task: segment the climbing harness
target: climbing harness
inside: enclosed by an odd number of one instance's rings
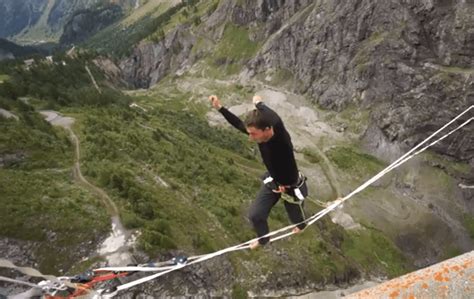
[[[290,186],[290,188],[289,192],[293,193],[296,199],[297,199],[301,202],[303,202],[308,195],[308,190],[306,184],[305,185],[307,178],[300,171],[298,181],[294,186]]]
[[[291,195],[294,195],[294,198],[298,199],[301,203],[307,197],[308,193],[307,187],[305,186],[306,178],[300,171],[298,174],[298,180],[296,184],[287,186],[279,184],[267,173],[264,174],[263,184],[274,192],[277,193],[282,193],[282,197],[286,196],[293,198]],[[278,188],[281,186],[285,187],[285,192],[281,192]],[[290,202],[289,200],[285,199],[286,200]]]

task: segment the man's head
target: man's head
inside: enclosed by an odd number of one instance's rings
[[[274,133],[272,125],[268,119],[258,110],[254,109],[248,113],[244,121],[250,140],[255,141],[259,143],[267,142],[273,137]]]

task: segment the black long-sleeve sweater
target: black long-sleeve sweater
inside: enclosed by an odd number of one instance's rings
[[[262,159],[269,173],[278,184],[283,185],[295,185],[298,180],[298,171],[293,151],[293,147],[289,133],[287,132],[281,119],[275,112],[263,103],[259,102],[255,107],[269,119],[273,128],[274,134],[270,140],[266,142],[258,144]],[[218,110],[231,125],[243,133],[248,134],[245,125],[242,120],[224,107],[223,107]]]

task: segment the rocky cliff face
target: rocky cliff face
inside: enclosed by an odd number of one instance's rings
[[[168,36],[165,42],[157,44],[142,44],[135,48],[133,55],[122,62],[121,66],[128,81],[138,87],[146,87],[158,81],[168,72],[177,70],[195,61],[196,57],[189,57],[193,42],[197,35],[205,35],[217,40],[222,36],[223,26],[228,22],[250,29],[249,39],[265,42],[255,56],[250,61],[241,61],[246,65],[242,74],[253,76],[268,76],[283,71],[290,74],[299,84],[293,87],[296,92],[305,94],[323,108],[340,111],[351,105],[372,111],[371,118],[372,126],[366,137],[367,141],[376,137],[383,138],[386,143],[404,147],[413,146],[474,102],[474,3],[470,1],[375,1],[368,0],[348,1],[287,1],[279,0],[242,1],[222,0],[214,13],[207,18],[196,35],[179,29]],[[434,148],[438,152],[462,161],[470,161],[474,166],[474,126],[469,126]],[[381,157],[389,160],[394,158],[397,151],[382,149],[373,144],[370,150]]]
[[[37,22],[46,6],[48,0],[30,1],[0,0],[0,37],[8,37],[16,34],[22,31],[26,27]]]
[[[109,5],[98,9],[88,9],[79,11],[74,14],[66,24],[60,39],[60,43],[64,45],[78,43],[83,41],[114,22],[124,15],[121,7],[117,5]]]
[[[50,28],[55,32],[61,32],[64,26],[71,18],[77,11],[86,9],[101,2],[98,0],[74,1],[60,0],[56,0],[50,11],[47,16],[47,23]]]
[[[189,65],[189,58],[191,51],[196,39],[184,26],[179,26],[158,43],[147,42],[143,42],[134,49],[131,56],[123,60],[120,64],[125,79],[132,86],[139,88],[147,88],[162,79],[166,74],[177,71]]]
[[[254,73],[268,72],[273,69],[288,69],[301,83],[297,91],[309,94],[315,102],[325,108],[341,110],[353,103],[373,110],[373,122],[391,142],[400,142],[410,147],[474,102],[474,21],[474,5],[464,1],[319,1],[302,8],[304,12],[292,23],[288,23],[269,36],[267,42],[256,57],[247,66]],[[466,161],[474,159],[474,132],[472,126],[436,148],[438,152]],[[283,6],[274,13],[277,20],[293,10]]]

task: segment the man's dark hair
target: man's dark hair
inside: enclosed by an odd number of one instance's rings
[[[246,127],[254,127],[258,129],[263,130],[272,126],[271,121],[262,113],[258,110],[254,109],[247,114],[245,118],[244,123]]]

